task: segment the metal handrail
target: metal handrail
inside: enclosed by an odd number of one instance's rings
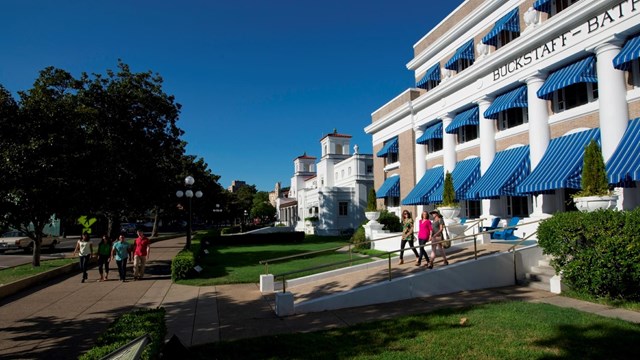
[[[516,228],[525,225],[535,224],[543,220],[534,221],[503,227],[481,232],[477,234],[459,236],[454,238],[441,240],[436,242],[430,241],[423,245],[411,246],[406,249],[412,249],[421,248],[428,245],[433,245],[450,241],[472,238],[474,239],[474,259],[477,260],[477,236],[502,230],[512,228]],[[342,264],[352,262],[352,259],[326,264],[319,265],[312,267],[287,272],[273,275],[275,279],[282,277],[283,286],[282,287],[284,293],[286,289],[286,276],[288,275],[305,272]],[[363,260],[380,256],[381,255],[388,255],[388,267],[389,281],[391,281],[391,254],[393,254],[404,250],[402,249],[398,249],[396,250],[388,251],[376,256],[368,255],[361,256],[359,260]],[[508,252],[515,248],[519,244],[528,239],[538,232],[534,232],[528,236],[527,236],[507,250]],[[397,235],[387,237],[370,241],[370,242],[397,237]],[[322,251],[316,251],[310,253],[317,253],[329,250],[324,250]],[[514,252],[514,272],[515,270],[515,250]],[[293,258],[297,256],[289,256]]]
[[[269,264],[278,261],[287,260],[295,258],[302,257],[319,253],[328,252],[338,250],[343,248],[345,246],[341,246],[336,248],[330,248],[326,249],[307,252],[299,254],[291,255],[283,257],[268,259],[259,261],[259,264],[265,265],[265,273],[263,274],[268,274],[269,272],[268,268]],[[398,236],[394,234],[387,237],[382,237],[377,239],[371,240],[366,240],[360,244],[374,243],[373,242],[385,240],[396,237]],[[469,222],[469,227],[475,226],[475,224],[479,223],[487,219],[485,218],[479,218],[470,223]],[[348,244],[349,249],[350,259],[352,255],[351,249],[352,243]],[[415,231],[414,235],[418,233]],[[467,226],[467,223],[463,224]]]

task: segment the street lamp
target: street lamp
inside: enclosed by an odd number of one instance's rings
[[[246,227],[246,219],[248,214],[247,210],[244,210],[244,215],[243,226],[240,228],[244,228],[245,225]],[[242,232],[244,232],[243,230]]]
[[[180,190],[175,193],[178,198],[185,196],[188,198],[188,212],[187,235],[187,241],[186,239],[185,249],[189,249],[191,244],[191,237],[192,225],[191,227],[192,219],[192,203],[191,203],[194,193],[191,189],[192,185],[195,183],[195,179],[191,176],[187,176],[184,181],[187,188],[184,192]],[[195,196],[200,199],[204,194],[200,191],[196,191]]]

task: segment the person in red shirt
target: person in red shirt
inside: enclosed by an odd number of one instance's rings
[[[134,246],[134,260],[133,264],[134,272],[134,280],[142,279],[144,272],[146,262],[150,254],[150,241],[144,234],[143,230],[137,230],[138,238],[136,238]]]

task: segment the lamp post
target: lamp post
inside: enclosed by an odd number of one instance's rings
[[[188,210],[187,233],[187,238],[186,240],[185,249],[189,249],[191,244],[191,237],[192,225],[191,227],[192,219],[192,203],[191,203],[194,193],[191,189],[196,180],[191,176],[187,176],[184,180],[187,190],[183,192],[180,190],[175,193],[178,198],[185,196],[188,198]],[[196,191],[195,196],[200,199],[204,194],[200,191]]]
[[[246,227],[246,219],[248,214],[247,210],[244,210],[244,214],[243,227],[243,229],[245,225]],[[244,232],[243,230],[242,232]]]

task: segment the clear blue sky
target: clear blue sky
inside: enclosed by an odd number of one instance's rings
[[[52,65],[78,75],[82,72],[101,73],[117,67],[117,60],[121,59],[137,72],[152,70],[164,77],[164,90],[183,105],[179,125],[185,132],[188,153],[203,157],[225,188],[235,179],[257,185],[258,190],[271,191],[277,181],[288,187],[293,171],[293,159],[304,153],[320,157],[320,139],[335,128],[341,133],[353,135],[352,145],[359,144],[361,153],[372,153],[371,137],[362,130],[371,122],[370,114],[413,84],[413,73],[406,69],[406,63],[412,59],[413,45],[463,1],[387,0],[354,1],[346,0],[276,0],[216,1],[122,0],[96,1],[2,0],[0,15],[0,83],[13,93],[30,88],[41,69]]]

